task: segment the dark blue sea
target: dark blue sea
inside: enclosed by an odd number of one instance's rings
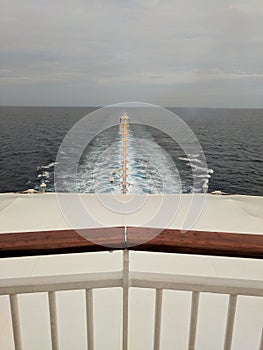
[[[220,190],[226,193],[263,196],[263,109],[221,109],[199,108],[171,108],[192,130],[196,136],[205,154],[207,165],[207,170],[202,168],[198,152],[192,154],[191,167],[189,159],[175,142],[162,132],[150,127],[131,124],[131,140],[128,148],[129,154],[129,177],[131,184],[129,191],[136,193],[178,193],[201,192],[205,179],[209,180],[209,192]],[[54,169],[59,148],[65,136],[75,123],[97,108],[87,107],[8,107],[1,106],[0,111],[0,192],[13,192],[22,191],[29,188],[39,189],[41,181],[45,181],[48,191],[54,191]],[[113,127],[93,139],[87,146],[80,159],[77,182],[69,186],[65,190],[90,193],[120,191],[117,178],[114,186],[108,182],[110,171],[120,165],[119,153],[120,141],[117,128]],[[192,175],[193,164],[199,172],[200,182],[193,184]],[[170,157],[162,157],[163,153],[167,153]],[[151,149],[146,148],[150,143]],[[63,187],[58,190],[63,192]],[[157,162],[159,166],[153,165]]]

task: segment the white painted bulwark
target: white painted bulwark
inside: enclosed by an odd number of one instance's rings
[[[76,194],[66,193],[62,194],[50,193],[43,194],[0,194],[0,233],[28,232],[85,228],[123,226],[160,227],[178,229],[184,229],[185,225],[188,229],[202,231],[227,232],[263,234],[263,197],[232,195],[188,194],[168,195],[108,195]],[[68,217],[65,211],[72,204],[74,209],[74,202],[80,203],[85,215],[74,218]],[[193,222],[188,220],[190,216],[194,218]]]

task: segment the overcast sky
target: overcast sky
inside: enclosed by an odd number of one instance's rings
[[[0,0],[0,105],[105,105],[119,102],[136,101],[146,102],[166,106],[190,106],[263,107],[263,0],[238,0],[234,1],[220,0],[108,0]]]

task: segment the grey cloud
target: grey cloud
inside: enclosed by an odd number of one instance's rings
[[[31,0],[20,1],[15,0],[11,2],[3,2],[0,14],[0,104],[12,103],[34,104],[42,99],[42,104],[55,104],[54,92],[58,99],[57,104],[104,104],[131,100],[139,97],[142,101],[156,103],[163,101],[169,105],[184,104],[187,99],[189,105],[197,103],[196,91],[203,92],[199,99],[205,105],[211,104],[210,89],[219,95],[218,103],[222,104],[224,95],[226,103],[236,105],[245,100],[237,97],[245,94],[255,103],[255,96],[258,96],[257,106],[263,105],[261,73],[263,58],[262,26],[263,11],[256,0],[250,2],[238,0],[232,5],[228,1],[202,0],[197,2],[193,0],[182,2],[177,0],[141,1],[100,0],[96,1],[65,1],[59,0],[38,2]],[[22,95],[17,93],[24,85],[25,89]],[[236,92],[230,96],[226,87]],[[242,83],[240,89],[236,81],[241,79]],[[244,89],[245,82],[250,88]],[[216,96],[213,100],[216,105]]]

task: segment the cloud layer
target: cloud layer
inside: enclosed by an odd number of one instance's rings
[[[105,105],[125,101],[141,101],[170,106],[204,106],[263,107],[263,4],[258,0],[238,0],[233,3],[224,0],[220,2],[213,0],[187,0],[183,2],[175,0],[85,0],[46,0],[4,1],[0,0],[0,104],[69,105]]]

